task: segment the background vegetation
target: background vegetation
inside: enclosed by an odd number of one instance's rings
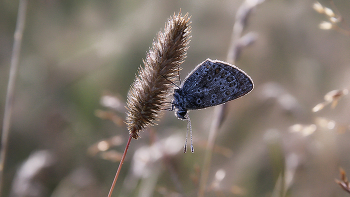
[[[157,32],[163,28],[167,18],[180,10],[191,15],[192,37],[188,54],[181,73],[182,80],[198,64],[207,58],[225,60],[229,48],[236,11],[243,1],[233,0],[212,1],[194,0],[162,1],[158,0],[92,1],[47,0],[43,1],[29,1],[17,82],[4,184],[4,194],[16,196],[21,191],[30,196],[106,196],[116,170],[120,154],[124,149],[128,132],[121,122],[119,127],[111,121],[96,117],[96,110],[106,110],[101,103],[101,97],[107,92],[118,96],[123,104],[136,73]],[[350,174],[350,136],[349,129],[350,101],[348,95],[340,99],[334,109],[329,105],[318,112],[311,112],[314,106],[324,101],[323,96],[331,90],[347,88],[350,81],[350,41],[348,36],[333,30],[320,30],[318,24],[328,18],[312,9],[313,0],[265,1],[250,16],[246,32],[253,31],[259,35],[254,44],[244,49],[236,65],[250,75],[254,81],[256,87],[249,95],[229,103],[227,115],[218,135],[210,169],[206,196],[272,196],[280,188],[289,196],[344,196],[348,195],[333,181],[339,177],[339,166]],[[173,112],[165,111],[158,125],[141,133],[141,138],[132,142],[113,196],[196,196],[203,158],[214,108],[190,112],[194,138],[195,154],[182,152],[187,123],[176,118]],[[0,111],[4,111],[5,98],[13,40],[19,1],[0,1]],[[349,20],[350,1],[333,0],[346,25]],[[126,112],[121,109],[116,112],[117,117],[124,118]],[[27,163],[33,159],[42,162],[41,167],[35,170],[38,163]],[[323,6],[331,7],[331,1],[320,1]],[[30,170],[24,171],[25,163]]]

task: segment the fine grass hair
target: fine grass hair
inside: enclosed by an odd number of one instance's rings
[[[148,52],[144,61],[144,67],[140,67],[137,75],[128,93],[127,100],[127,114],[126,121],[130,135],[136,140],[139,136],[139,132],[149,125],[154,125],[157,118],[161,110],[165,108],[166,102],[169,95],[174,86],[173,83],[179,76],[180,65],[183,63],[187,53],[191,36],[190,35],[191,30],[190,21],[188,14],[181,16],[181,11],[178,15],[174,15],[168,19],[163,32],[159,32],[156,39],[153,42],[152,47]]]

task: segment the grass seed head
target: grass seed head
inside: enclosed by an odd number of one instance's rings
[[[191,30],[190,23],[190,18],[187,14],[182,17],[180,12],[178,15],[174,15],[168,19],[163,32],[159,32],[156,39],[153,42],[152,47],[148,52],[144,61],[144,67],[140,67],[136,78],[129,91],[127,98],[127,113],[126,124],[127,122],[129,132],[135,140],[139,137],[139,132],[149,125],[154,125],[155,121],[158,117],[161,110],[165,108],[165,102],[167,101],[173,87],[173,83],[178,77],[180,66],[184,61],[190,40],[190,34]]]

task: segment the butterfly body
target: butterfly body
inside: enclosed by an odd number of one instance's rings
[[[174,98],[172,104],[175,109],[176,116],[180,119],[187,119],[187,111],[192,110],[201,109],[222,104],[240,97],[250,92],[253,88],[253,81],[246,73],[233,65],[220,61],[207,59],[196,67],[185,79],[182,85],[174,91]]]

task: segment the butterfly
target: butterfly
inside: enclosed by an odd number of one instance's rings
[[[191,127],[189,117],[187,113],[190,110],[194,110],[201,109],[222,104],[246,95],[253,89],[254,85],[252,80],[246,73],[235,66],[222,61],[207,59],[196,67],[193,71],[188,74],[181,86],[174,90],[172,105],[172,109],[175,110],[175,114],[179,119],[188,120],[189,122],[189,127]],[[192,153],[193,151],[193,147],[191,142]],[[191,140],[192,142],[192,133],[191,135]]]

